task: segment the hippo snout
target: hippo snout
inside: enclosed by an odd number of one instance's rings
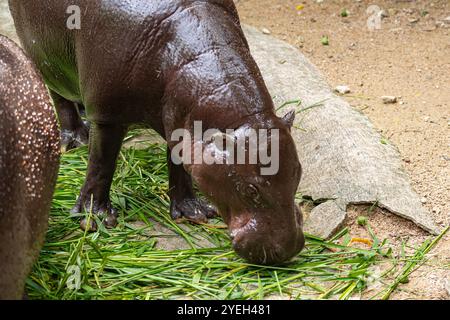
[[[251,263],[265,265],[273,265],[282,263],[288,261],[296,255],[303,249],[305,240],[304,235],[302,230],[301,215],[299,220],[299,212],[296,207],[295,212],[292,216],[293,219],[286,219],[283,221],[274,215],[271,219],[267,218],[259,218],[253,217],[240,227],[232,229],[230,235],[232,239],[233,247],[237,254],[246,260]]]

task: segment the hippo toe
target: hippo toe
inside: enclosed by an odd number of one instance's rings
[[[94,200],[92,204],[90,197],[86,197],[82,194],[77,200],[75,205],[70,212],[73,217],[79,217],[81,214],[83,217],[80,223],[81,229],[93,232],[97,230],[97,223],[95,218],[93,217],[88,218],[84,216],[86,212],[94,214],[97,218],[101,220],[104,226],[108,228],[114,228],[117,224],[117,219],[118,213],[112,206],[109,200],[103,201],[98,201]]]
[[[207,223],[209,218],[213,218],[218,215],[216,208],[205,201],[201,199],[193,198],[195,199],[185,199],[180,202],[172,201],[170,211],[172,218],[177,221],[181,221],[183,218],[189,221],[196,223]]]

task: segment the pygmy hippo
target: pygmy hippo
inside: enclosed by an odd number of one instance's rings
[[[271,97],[255,62],[241,28],[236,8],[232,0],[127,0],[94,1],[90,0],[57,0],[35,1],[9,0],[17,31],[25,49],[38,66],[50,90],[60,119],[63,133],[79,142],[85,139],[86,128],[75,105],[83,106],[90,125],[88,173],[72,213],[80,213],[91,209],[102,217],[106,226],[115,226],[117,214],[110,202],[109,194],[117,158],[124,136],[131,124],[154,128],[168,143],[168,152],[170,211],[174,219],[184,218],[196,222],[203,222],[216,214],[216,209],[195,196],[192,179],[215,206],[229,227],[235,251],[252,263],[273,264],[288,260],[300,251],[304,244],[301,213],[293,201],[301,174],[301,168],[290,132],[293,120],[292,113],[283,118],[276,117]],[[279,170],[273,175],[261,175],[262,162],[238,164],[175,163],[170,155],[176,144],[171,138],[174,131],[183,128],[188,132],[193,132],[194,122],[201,122],[203,132],[214,128],[225,134],[227,129],[236,129],[235,133],[226,137],[233,139],[246,135],[246,129],[279,129]],[[213,148],[214,139],[204,140],[193,137],[182,152],[189,152],[190,147],[200,144],[206,149]]]
[[[0,36],[0,272],[0,299],[21,299],[23,296],[25,281],[42,246],[47,228],[49,210],[56,180],[59,163],[60,143],[56,117],[53,110],[48,92],[41,77],[31,62],[17,45],[5,37]]]

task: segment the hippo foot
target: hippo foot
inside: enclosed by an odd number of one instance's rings
[[[109,229],[114,228],[117,224],[117,220],[118,214],[116,210],[111,205],[110,201],[100,205],[95,200],[92,206],[90,198],[87,200],[80,196],[76,203],[76,205],[72,208],[71,213],[72,216],[77,216],[82,215],[87,212],[92,212],[96,217],[100,219],[105,227]],[[80,223],[80,226],[83,230],[91,232],[95,232],[98,228],[96,220],[92,217],[88,218],[87,217],[83,217]]]
[[[172,219],[178,222],[184,219],[194,223],[200,224],[207,223],[209,218],[213,218],[218,215],[215,207],[209,204],[205,201],[201,199],[185,199],[180,202],[172,201],[170,210]]]
[[[83,218],[80,223],[80,226],[83,231],[94,232],[98,230],[97,222],[93,219]],[[117,224],[117,215],[111,214],[107,215],[105,219],[103,220],[103,224],[106,228],[110,229],[114,228]]]
[[[63,129],[61,133],[61,148],[63,152],[65,152],[79,147],[87,144],[89,140],[89,126],[87,123],[83,123],[83,125],[74,130],[69,130]]]

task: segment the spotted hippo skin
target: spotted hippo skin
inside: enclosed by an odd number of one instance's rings
[[[0,35],[0,271],[0,299],[20,299],[23,295],[25,280],[42,246],[48,222],[48,216],[59,164],[59,132],[53,108],[50,102],[48,92],[42,79],[31,62],[16,44]]]
[[[234,139],[247,136],[249,129],[279,129],[279,171],[273,176],[261,176],[262,163],[237,165],[176,164],[168,156],[170,209],[173,219],[183,218],[200,223],[217,214],[215,208],[197,198],[193,190],[192,179],[215,206],[229,227],[235,249],[241,256],[254,263],[270,264],[285,261],[299,252],[304,244],[301,213],[293,200],[302,172],[290,131],[293,113],[282,119],[276,116],[272,100],[244,37],[233,0],[127,0],[47,0],[35,1],[9,0],[18,34],[25,49],[38,66],[51,90],[63,131],[82,142],[85,129],[74,103],[83,107],[90,123],[89,160],[87,176],[73,213],[82,213],[92,208],[110,228],[115,225],[117,214],[110,202],[109,193],[117,158],[124,136],[131,125],[151,127],[167,140],[169,153],[176,146],[171,137],[175,130],[183,128],[192,133],[195,121],[202,121],[202,130],[217,129],[224,133],[226,129],[236,129]],[[76,14],[73,6],[79,9],[81,23],[78,29],[68,28],[69,12]],[[199,143],[206,148],[213,148],[213,141],[200,141],[194,137],[190,147]]]

